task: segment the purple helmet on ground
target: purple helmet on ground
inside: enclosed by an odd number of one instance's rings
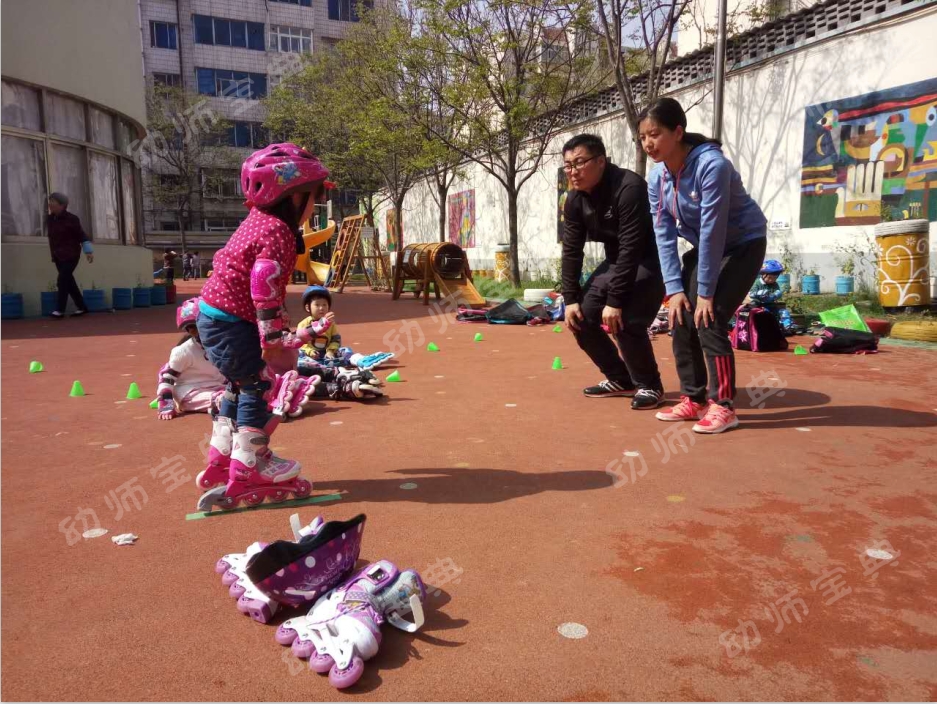
[[[366,515],[360,514],[347,521],[330,521],[313,535],[306,536],[297,542],[287,541],[277,541],[268,545],[251,557],[246,566],[246,574],[253,584],[268,597],[280,603],[294,606],[311,605],[314,600],[341,582],[354,568],[359,555]]]

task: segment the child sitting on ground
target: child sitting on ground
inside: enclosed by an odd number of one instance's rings
[[[370,370],[394,355],[386,353],[379,353],[366,358],[361,355],[354,355],[352,350],[341,346],[341,336],[334,321],[335,315],[330,309],[332,301],[330,293],[326,287],[315,285],[307,287],[303,295],[303,307],[309,315],[298,324],[297,331],[310,329],[310,342],[300,348],[297,370],[304,376],[316,375],[322,377],[322,383],[317,386],[315,396],[320,397],[327,396],[336,400],[355,400],[379,397],[383,395],[379,387],[383,384]]]
[[[169,361],[159,370],[157,391],[158,401],[157,415],[160,420],[170,420],[181,413],[192,412],[211,412],[217,410],[226,384],[225,378],[209,361],[201,345],[196,324],[199,298],[194,298],[184,302],[177,310],[176,317],[177,327],[185,332],[184,336],[171,351]]]
[[[198,412],[208,412],[214,416],[219,410],[227,380],[208,359],[200,340],[196,322],[199,310],[200,297],[187,299],[177,310],[176,317],[177,327],[186,334],[171,351],[169,361],[158,371],[157,416],[160,420],[170,420],[183,413]],[[315,385],[320,381],[319,377],[299,378],[295,370],[275,377],[274,387],[279,390],[284,382],[290,385],[289,391],[284,394],[284,401],[290,405],[285,411],[289,417],[297,417],[312,399]]]
[[[300,348],[298,368],[302,373],[304,368],[321,365],[324,361],[336,359],[339,355],[341,344],[341,336],[334,321],[335,315],[330,309],[332,301],[330,292],[323,286],[313,285],[306,288],[302,300],[303,307],[309,315],[298,324],[297,331],[307,329],[311,332],[311,340]]]
[[[747,303],[761,307],[770,312],[776,317],[785,333],[792,334],[796,333],[796,328],[791,317],[790,312],[781,301],[783,293],[777,282],[778,276],[785,272],[785,267],[776,260],[766,260],[760,272],[760,278],[755,281],[748,295]]]

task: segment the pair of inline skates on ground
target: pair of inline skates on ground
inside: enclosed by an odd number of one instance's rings
[[[311,607],[307,614],[287,619],[278,628],[275,636],[280,645],[290,646],[295,657],[308,660],[310,669],[321,674],[328,673],[330,684],[341,689],[353,685],[363,675],[364,663],[378,652],[382,637],[380,627],[386,622],[404,631],[415,632],[423,625],[426,591],[420,575],[414,570],[400,570],[391,561],[381,560],[355,571],[366,518],[362,513],[349,521],[325,523],[320,516],[304,527],[296,514],[290,517],[294,540],[252,544],[245,552],[224,555],[215,567],[241,612],[262,623],[268,623],[281,607]]]

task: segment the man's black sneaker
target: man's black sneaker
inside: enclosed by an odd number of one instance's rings
[[[584,389],[583,392],[585,396],[593,398],[618,397],[632,397],[635,393],[635,387],[625,387],[616,382],[608,380],[604,380],[598,384]]]
[[[635,393],[631,404],[632,409],[639,410],[646,410],[655,409],[661,406],[663,402],[663,391],[646,388],[642,388]]]

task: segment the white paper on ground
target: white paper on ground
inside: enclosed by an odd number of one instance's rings
[[[131,545],[139,538],[134,534],[130,533],[127,533],[115,536],[112,536],[112,541],[117,545]]]

